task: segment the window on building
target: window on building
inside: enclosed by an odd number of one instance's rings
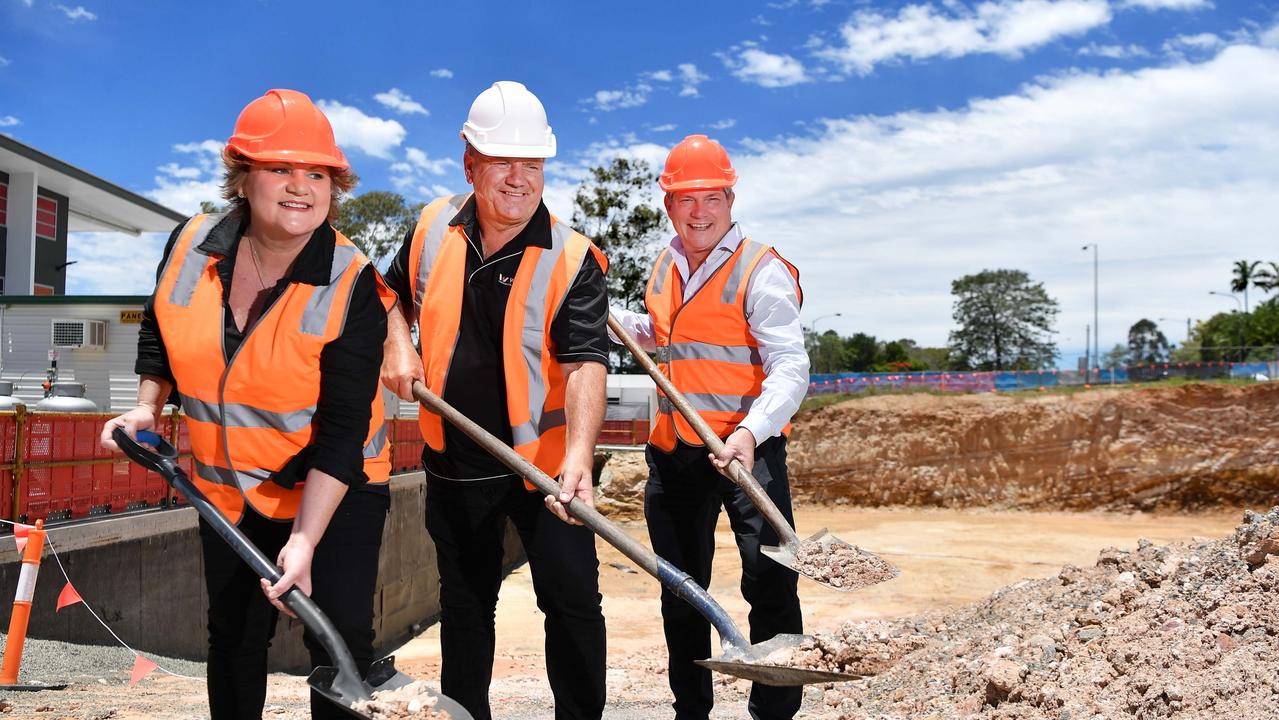
[[[37,197],[35,233],[36,237],[52,240],[57,240],[57,220],[58,208],[56,200],[44,197]]]
[[[0,183],[0,226],[7,225],[7,184]]]

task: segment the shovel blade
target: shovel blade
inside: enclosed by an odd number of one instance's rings
[[[355,717],[368,717],[352,708],[355,703],[370,699],[375,692],[397,689],[414,682],[413,678],[396,669],[394,665],[394,656],[388,656],[372,663],[366,680],[342,676],[336,668],[329,666],[317,667],[308,678],[308,684],[319,693]],[[429,692],[436,700],[434,711],[447,713],[450,720],[473,720],[473,716],[457,702],[441,693]]]
[[[842,575],[837,572],[823,572],[824,567],[809,567],[799,561],[800,544],[795,543],[776,546],[761,546],[761,553],[778,563],[797,572],[803,576],[828,587],[843,592],[851,592],[898,577],[899,570],[874,554],[841,540],[823,528],[803,541],[804,545],[816,543],[826,555],[832,555],[841,550],[840,546],[855,549],[859,560],[867,564],[867,571],[873,568],[876,572],[854,573],[850,575]]]
[[[720,673],[772,686],[795,686],[855,680],[864,676],[855,674],[813,669],[784,664],[789,655],[788,651],[792,650],[811,638],[801,634],[784,634],[741,650],[730,650],[720,657],[696,661],[698,665]]]

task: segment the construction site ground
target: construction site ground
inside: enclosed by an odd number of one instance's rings
[[[1279,629],[1270,588],[1279,565],[1279,522],[1250,520],[1248,563],[1229,540],[1248,508],[1265,514],[1279,496],[1279,384],[1097,392],[1028,398],[907,396],[870,398],[821,409],[797,421],[791,456],[801,536],[825,527],[841,538],[882,555],[901,569],[900,578],[848,595],[801,580],[806,629],[877,643],[875,678],[839,688],[809,687],[799,717],[828,719],[934,717],[1030,718],[1207,717],[1193,680],[1227,668],[1224,657],[1252,670],[1251,690],[1263,697],[1257,718],[1279,694],[1274,647]],[[67,690],[1,694],[19,718],[186,718],[204,716],[202,682],[154,674],[132,689],[125,685],[133,658],[30,640],[25,669],[73,683]],[[601,542],[601,582],[609,631],[609,703],[606,719],[671,718],[656,582]],[[543,668],[541,624],[526,566],[506,578],[497,612],[498,652],[491,695],[495,718],[554,718]],[[602,506],[636,538],[647,540],[636,511],[644,464],[637,454],[623,453],[610,460]],[[747,609],[737,590],[739,564],[727,523],[721,520],[712,593],[744,628]],[[438,628],[431,628],[396,652],[399,668],[418,678],[438,676]],[[266,717],[306,718],[304,678],[273,675]],[[745,719],[746,683],[722,678],[716,684],[716,719]],[[1108,684],[1116,696],[1135,697],[1121,714],[1104,708]],[[1166,686],[1148,679],[1149,667],[1182,679]],[[1051,692],[1027,687],[1045,673],[1053,677]],[[1151,645],[1170,648],[1171,655],[1149,659]],[[180,673],[197,673],[189,664],[173,663]],[[1035,623],[1064,619],[1051,629]],[[1184,543],[1165,553],[1157,546]]]

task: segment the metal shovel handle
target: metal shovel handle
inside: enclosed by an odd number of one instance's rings
[[[728,648],[746,648],[749,643],[723,608],[686,573],[680,570],[631,537],[581,499],[574,497],[566,505],[567,512],[617,549],[678,596],[693,605],[716,629],[724,646]],[[531,483],[545,495],[559,498],[560,484],[511,448],[440,398],[419,382],[413,382],[414,397],[429,410],[443,417],[513,471]]]
[[[221,512],[186,475],[176,462],[177,453],[174,447],[158,435],[147,431],[137,431],[138,440],[154,447],[154,452],[132,438],[120,427],[113,429],[112,437],[123,452],[133,461],[160,474],[177,491],[183,494],[197,512],[215,531],[258,575],[274,584],[281,578],[280,570],[234,525]],[[316,637],[325,648],[341,676],[357,679],[361,677],[351,653],[335,627],[314,601],[295,586],[280,596],[281,600]]]
[[[636,360],[693,428],[710,452],[719,455],[726,446],[686,398],[661,371],[651,358],[610,312],[608,319],[608,327],[622,342]],[[733,459],[728,466],[729,478],[739,486],[776,532],[782,545],[797,547],[800,541],[796,533],[777,506],[750,472],[737,459]]]

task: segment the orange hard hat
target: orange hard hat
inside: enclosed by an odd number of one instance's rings
[[[665,192],[727,188],[734,186],[737,180],[737,175],[724,148],[717,142],[701,134],[688,136],[670,151],[658,184]]]
[[[327,166],[342,169],[349,169],[349,164],[341,150],[336,144],[330,123],[321,110],[302,92],[285,89],[273,89],[247,105],[237,119],[234,133],[227,143],[227,150],[233,149],[253,160],[268,162],[285,162]]]

